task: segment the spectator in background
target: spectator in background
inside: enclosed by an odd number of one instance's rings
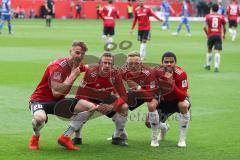
[[[25,12],[24,7],[23,9],[21,5],[20,4],[19,16],[17,17],[22,19],[25,18]]]
[[[55,13],[55,5],[53,4],[55,4],[53,0],[45,0],[45,4],[46,14],[46,26],[50,27],[51,25],[51,20]]]
[[[14,18],[19,18],[20,8],[19,4],[16,8],[16,9],[14,13]]]
[[[29,13],[29,18],[31,19],[35,18],[35,12],[33,8],[30,8]]]
[[[78,2],[75,7],[76,15],[75,13],[75,18],[76,18],[80,19],[81,17],[81,11],[82,9],[80,4]]]
[[[128,15],[128,19],[132,19],[133,17],[133,7],[131,3],[132,2],[129,2],[127,8]]]
[[[101,15],[100,14],[101,7],[101,3],[98,3],[96,7],[97,20],[98,19],[99,19]]]
[[[204,1],[199,1],[197,5],[197,16],[199,17],[203,17],[204,15],[204,11],[206,4]]]

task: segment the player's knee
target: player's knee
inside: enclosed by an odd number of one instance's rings
[[[178,103],[178,105],[180,113],[184,113],[183,114],[188,112],[189,106],[189,102],[185,100],[183,101]]]
[[[147,105],[148,107],[149,112],[154,112],[155,110],[155,108],[153,104],[151,103],[150,103]]]
[[[43,112],[39,112],[35,113],[33,117],[36,121],[37,123],[41,124],[45,122],[47,118],[46,114]]]
[[[147,103],[148,108],[149,112],[154,112],[156,109],[158,102],[157,104],[157,100],[152,100],[152,101]]]
[[[77,113],[86,111],[93,110],[95,107],[96,109],[96,104],[89,102],[85,100],[79,100],[74,109],[74,112]]]
[[[124,115],[127,115],[128,113],[128,106],[125,102],[121,107],[120,113]]]

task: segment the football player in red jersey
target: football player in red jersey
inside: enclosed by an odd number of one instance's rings
[[[108,5],[104,6],[100,12],[101,17],[103,20],[103,24],[104,26],[103,31],[103,35],[102,37],[103,39],[106,43],[106,48],[107,50],[111,49],[113,40],[113,36],[115,33],[115,19],[118,18],[119,18],[119,12],[117,8],[112,4],[113,2],[113,0],[108,0]]]
[[[237,34],[237,19],[240,14],[240,7],[238,5],[237,0],[232,0],[232,1],[227,7],[227,13],[229,25],[229,32],[232,38],[232,41],[235,41]]]
[[[80,41],[74,41],[69,51],[69,57],[63,58],[58,59],[52,62],[48,65],[40,82],[33,93],[30,98],[29,107],[31,111],[33,119],[32,120],[32,124],[34,132],[32,136],[28,147],[32,150],[36,150],[39,149],[39,144],[38,144],[40,136],[40,131],[43,127],[48,118],[48,114],[55,114],[56,105],[59,101],[64,99],[69,92],[73,84],[76,79],[80,74],[82,72],[86,70],[86,66],[81,63],[85,53],[88,49],[85,43]],[[69,149],[75,149],[73,145],[69,144]],[[75,110],[72,107],[71,110]]]
[[[154,71],[149,67],[144,66],[141,61],[140,54],[137,52],[130,52],[128,55],[126,63],[122,68],[122,76],[123,78],[127,83],[130,89],[129,88],[128,95],[128,99],[127,103],[129,107],[129,110],[133,111],[133,110],[137,108],[146,102],[147,102],[147,107],[148,107],[150,123],[152,131],[151,141],[151,145],[150,146],[154,147],[158,147],[159,145],[157,140],[159,124],[159,117],[158,113],[156,109],[158,102],[156,98],[155,99],[155,95],[156,93],[161,91],[161,94],[167,94],[165,93],[167,92],[163,93],[158,87]],[[171,89],[171,84],[169,88],[168,93]],[[141,98],[137,95],[141,94]]]
[[[220,58],[220,52],[222,49],[222,37],[223,39],[225,38],[226,28],[226,22],[224,16],[218,13],[217,14],[218,9],[218,5],[217,4],[213,4],[212,7],[212,13],[206,15],[205,20],[204,32],[205,32],[208,38],[207,44],[208,46],[208,52],[206,56],[206,64],[205,69],[210,70],[211,61],[212,57],[212,49],[214,45],[215,52],[216,51],[214,60],[215,60],[214,68],[215,68],[214,72],[219,72]],[[223,31],[223,36],[222,33],[222,29]]]
[[[188,87],[187,74],[183,69],[176,65],[177,60],[175,54],[171,52],[167,52],[163,54],[162,59],[162,66],[164,67],[156,67],[156,74],[160,71],[161,76],[163,71],[165,72],[165,77],[173,80],[174,84],[173,90],[169,93],[165,95],[161,96],[159,96],[159,103],[157,107],[157,109],[159,114],[160,126],[159,124],[160,132],[158,140],[163,140],[165,136],[168,129],[168,125],[165,123],[168,117],[174,113],[177,112],[179,113],[179,124],[180,132],[179,136],[178,147],[186,147],[186,130],[187,130],[190,118],[189,107],[190,109],[190,102],[189,100],[187,91]],[[149,117],[147,117],[146,126],[150,127]]]
[[[143,60],[146,54],[146,44],[148,39],[149,41],[150,37],[150,29],[151,29],[149,17],[152,16],[159,21],[162,22],[162,19],[161,19],[156,15],[155,14],[152,10],[152,9],[144,5],[144,0],[139,0],[139,7],[137,7],[134,11],[134,19],[132,24],[132,28],[130,33],[132,34],[133,31],[135,27],[137,20],[138,22],[138,39],[140,42],[140,55],[142,60]]]
[[[66,137],[70,138],[72,134],[76,131],[80,131],[84,123],[93,115],[95,111],[97,111],[113,119],[114,123],[115,123],[116,129],[113,135],[112,144],[124,146],[128,145],[125,139],[121,139],[120,135],[121,135],[124,129],[127,119],[128,109],[128,105],[126,104],[127,96],[120,72],[118,69],[114,68],[114,62],[112,53],[105,52],[102,56],[98,65],[89,66],[89,67],[80,85],[76,94],[76,98],[79,100],[75,108],[79,108],[78,112],[79,112],[71,122],[69,127],[64,133],[64,134],[59,137],[58,142],[66,147],[66,145],[61,143],[62,139]],[[106,103],[104,106],[104,97],[109,96],[114,97],[108,106]],[[90,90],[99,93],[103,91],[105,92],[96,96],[90,96],[86,94]]]

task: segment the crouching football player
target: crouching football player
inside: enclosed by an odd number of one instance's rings
[[[113,67],[114,64],[113,55],[107,52],[102,55],[99,64],[89,67],[85,75],[77,92],[76,98],[79,100],[75,108],[75,112],[79,112],[74,117],[70,124],[69,128],[58,138],[58,143],[71,150],[68,145],[72,143],[70,138],[75,131],[80,132],[84,123],[86,123],[96,110],[97,111],[113,119],[116,127],[112,140],[112,144],[124,146],[128,145],[125,139],[122,139],[120,136],[124,129],[127,118],[128,110],[128,106],[125,102],[127,98],[125,89],[123,84],[121,75],[119,71]],[[113,97],[111,104],[101,104],[106,102],[102,100],[108,96]],[[94,96],[89,96],[91,93],[86,92],[93,92]],[[77,147],[72,150],[80,150]],[[100,92],[104,90],[105,94]],[[97,96],[96,93],[101,93]],[[74,142],[77,142],[75,137]]]
[[[62,110],[62,108],[58,108],[57,104],[62,100],[64,100],[66,95],[68,94],[75,80],[80,74],[82,72],[86,70],[86,66],[81,63],[86,51],[88,50],[86,44],[80,41],[75,41],[70,49],[69,53],[69,57],[63,58],[58,59],[52,62],[48,65],[40,82],[33,93],[30,98],[29,107],[31,111],[32,115],[32,124],[34,133],[31,138],[29,143],[28,148],[32,150],[36,150],[39,149],[39,145],[40,131],[44,126],[48,118],[48,114],[56,114],[54,110]],[[74,108],[68,108],[71,110]]]
[[[165,77],[170,78],[175,82],[173,90],[169,94],[162,96],[160,96],[159,105],[158,103],[157,109],[159,114],[160,124],[159,126],[160,130],[159,140],[163,140],[165,136],[168,129],[168,125],[165,122],[170,115],[177,112],[179,113],[179,127],[180,131],[179,136],[178,147],[186,147],[186,132],[189,124],[190,116],[189,110],[191,105],[189,99],[187,91],[188,87],[187,74],[183,69],[176,65],[177,60],[175,54],[171,52],[167,52],[163,54],[162,59],[162,66],[164,67],[165,73]],[[146,124],[149,128],[150,127],[149,120],[151,118],[147,118]],[[158,67],[160,68],[156,68],[156,70],[161,70],[162,73],[162,67]]]

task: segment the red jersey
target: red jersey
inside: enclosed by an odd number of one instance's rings
[[[227,10],[228,20],[232,20],[237,21],[238,16],[240,13],[240,9],[237,3],[232,3],[227,6]]]
[[[161,96],[162,100],[167,101],[174,101],[179,100],[177,101],[182,101],[188,96],[187,91],[188,87],[187,74],[183,69],[177,66],[176,65],[175,70],[173,73],[174,86],[173,90],[169,93],[166,93],[168,94]],[[160,78],[163,79],[162,75],[163,75],[161,72],[160,76],[161,74]]]
[[[126,81],[130,80],[136,83],[140,86],[141,86],[142,89],[146,90],[155,88],[156,86],[155,78],[153,74],[152,73],[151,69],[144,66],[142,66],[141,71],[137,72],[133,72],[127,69],[127,67],[122,67],[121,72],[122,78]]]
[[[30,98],[30,101],[41,101],[45,102],[52,101],[56,101],[61,99],[65,97],[65,95],[61,95],[63,96],[57,98],[53,96],[53,94],[51,88],[51,83],[49,82],[53,81],[61,83],[65,81],[65,79],[69,76],[71,72],[71,67],[67,64],[68,58],[62,58],[52,62],[48,65],[40,82],[33,93]],[[87,67],[81,64],[80,67],[81,71],[85,71]]]
[[[134,11],[134,19],[132,25],[132,29],[134,29],[137,21],[138,21],[138,30],[149,30],[151,29],[149,17],[152,16],[158,20],[161,21],[161,19],[156,15],[155,14],[152,10],[151,8],[144,6],[142,7],[137,7]]]
[[[104,92],[105,90],[105,94],[114,93],[118,94],[120,96],[118,100],[122,102],[121,103],[126,101],[127,95],[126,97],[126,92],[122,79],[120,72],[116,69],[112,69],[112,70],[109,76],[105,77],[100,76],[99,73],[99,65],[98,65],[90,67],[85,74],[80,86],[77,91],[76,96],[77,99],[84,99],[90,101],[93,99],[99,100],[99,97],[88,97],[89,93],[86,93],[86,95],[84,95],[84,91],[90,91],[87,89],[94,89],[96,93],[97,92],[100,91],[99,93],[103,93],[104,94],[103,90]],[[98,95],[101,96],[103,96],[102,95]]]
[[[103,25],[104,23],[104,27],[114,27],[115,25],[115,19],[118,18],[119,18],[119,12],[115,6],[111,5],[107,5],[105,6],[104,6],[102,10],[101,9],[100,14],[104,22]]]
[[[206,14],[205,21],[205,22],[208,28],[208,37],[215,35],[217,35],[221,36],[222,34],[222,26],[226,24],[226,22],[224,16],[218,13],[212,13],[207,15]]]

